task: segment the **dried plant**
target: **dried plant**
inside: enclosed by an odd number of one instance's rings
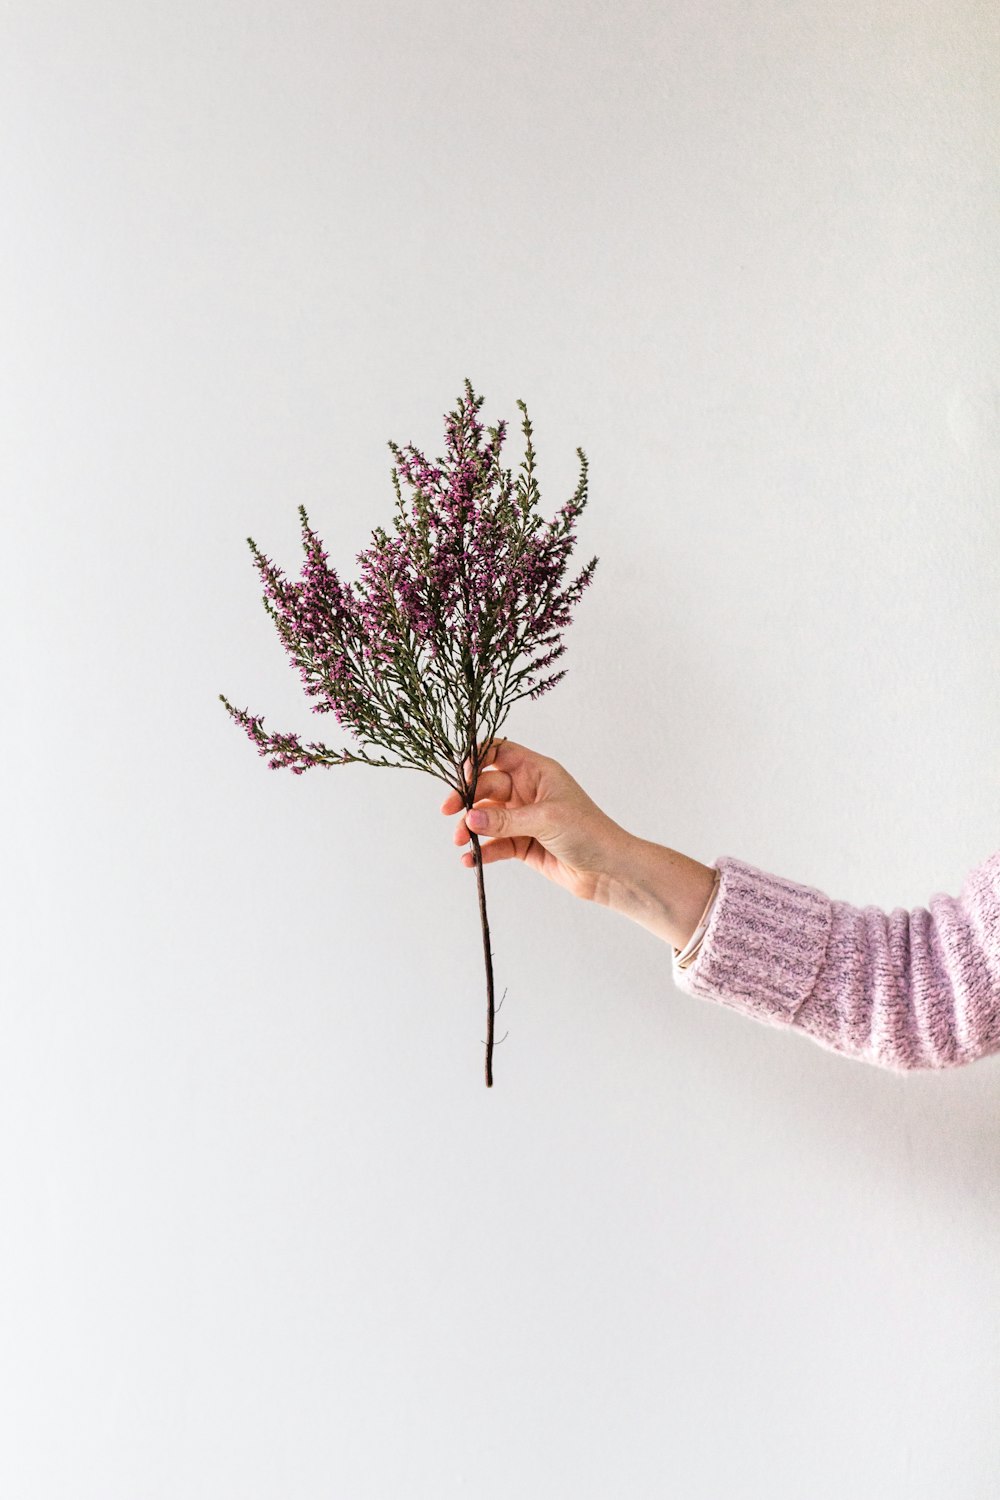
[[[564,575],[576,541],[573,526],[586,504],[587,458],[580,448],[581,474],[576,491],[550,522],[540,517],[528,410],[519,399],[527,448],[516,483],[499,462],[507,424],[488,429],[487,443],[476,415],[483,402],[466,379],[464,397],[446,419],[446,455],[430,463],[411,443],[404,452],[393,441],[394,535],[376,527],[370,547],[357,554],[361,578],[345,585],[332,566],[300,505],[305,560],[299,581],[292,582],[247,538],[265,587],[263,601],[318,713],[330,712],[372,755],[361,749],[332,750],[318,742],[302,744],[297,734],[265,733],[262,719],[219,698],[273,768],[307,769],[355,762],[425,771],[458,793],[466,809],[471,808],[479,773],[512,706],[525,696],[536,700],[565,676],[565,668],[544,675],[566,650],[560,636],[596,567],[596,556],[564,587]],[[495,1012],[492,962],[479,839],[469,830],[477,879],[487,979],[486,1084],[491,1087]],[[399,484],[400,472],[414,492],[405,502]]]

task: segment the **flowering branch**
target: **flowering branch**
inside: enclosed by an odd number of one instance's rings
[[[353,763],[420,770],[442,781],[471,809],[481,766],[513,704],[525,697],[536,699],[559,682],[566,671],[546,672],[566,651],[561,636],[599,560],[594,556],[567,586],[562,581],[576,541],[573,528],[587,501],[587,458],[580,447],[581,475],[576,491],[549,522],[541,518],[528,411],[519,399],[527,450],[516,482],[499,461],[507,423],[488,428],[487,443],[477,415],[483,402],[466,379],[464,398],[446,418],[446,455],[431,463],[411,444],[404,450],[389,442],[396,464],[391,472],[396,498],[392,537],[377,526],[369,547],[357,554],[360,577],[344,585],[299,505],[305,561],[298,581],[293,581],[247,537],[264,589],[263,602],[318,714],[330,711],[364,748],[332,750],[319,741],[302,744],[298,734],[265,732],[262,719],[218,696],[272,768],[289,768],[298,775],[313,767]],[[479,839],[470,831],[478,890],[487,980],[486,1083],[492,1087],[494,1010],[492,961]],[[400,473],[414,492],[408,502],[402,497]]]

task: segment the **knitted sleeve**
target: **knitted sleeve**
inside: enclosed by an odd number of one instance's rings
[[[673,951],[673,980],[681,991],[723,1004],[769,1025],[795,1027],[823,1047],[890,1070],[940,1069],[966,1064],[1000,1050],[1000,854],[998,850],[967,875],[957,898],[944,893],[931,896],[928,909],[857,907],[831,898],[818,889],[765,872],[727,855],[714,861],[720,880],[694,962],[683,968]]]

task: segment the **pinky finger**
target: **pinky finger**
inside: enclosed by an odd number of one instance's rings
[[[516,853],[513,838],[495,838],[486,843],[480,843],[480,851],[483,865],[513,857]],[[474,856],[471,850],[464,850],[462,856],[462,864],[467,868],[474,868]]]

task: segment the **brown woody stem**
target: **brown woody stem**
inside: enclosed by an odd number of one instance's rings
[[[485,1073],[487,1087],[492,1087],[492,1058],[494,1042],[494,984],[488,920],[487,915],[481,850],[478,836],[469,829],[477,878],[478,893],[487,981],[487,1027]]]

